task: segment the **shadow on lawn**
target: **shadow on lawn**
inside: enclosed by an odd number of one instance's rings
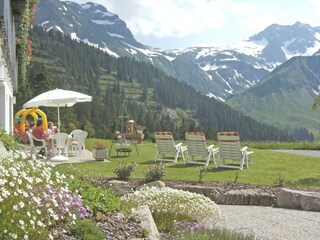
[[[305,179],[300,179],[292,183],[295,185],[302,185],[306,187],[310,187],[311,186],[316,187],[320,187],[320,178],[303,178]]]

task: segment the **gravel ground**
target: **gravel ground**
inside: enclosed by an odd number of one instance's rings
[[[315,212],[294,210],[270,207],[252,206],[219,205],[222,213],[225,219],[217,223],[216,226],[232,231],[238,232],[244,234],[251,234],[257,237],[255,239],[272,240],[320,240],[320,212]]]
[[[103,231],[105,235],[105,239],[110,240],[121,240],[136,239],[145,240],[148,238],[143,237],[142,227],[141,229],[140,223],[133,218],[128,218],[121,214],[116,214],[107,217],[104,222],[96,222],[96,225]],[[76,240],[77,238],[62,230],[59,230],[60,234],[54,240]]]

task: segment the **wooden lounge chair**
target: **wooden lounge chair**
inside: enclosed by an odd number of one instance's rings
[[[173,137],[171,132],[155,132],[154,136],[157,144],[157,150],[155,158],[155,161],[168,161],[177,162],[180,153],[182,156],[184,162],[185,160],[184,153],[187,149],[187,147],[186,146],[182,146],[182,143],[175,144],[174,141]],[[162,156],[162,158],[159,158],[160,153]]]
[[[243,168],[244,164],[248,169],[248,159],[250,159],[250,164],[252,164],[252,156],[254,152],[251,152],[247,151],[247,146],[240,148],[240,137],[238,132],[218,132],[217,137],[219,144],[219,151],[217,167],[230,168],[238,169],[243,170]]]
[[[207,147],[205,135],[203,132],[187,132],[186,131],[185,136],[187,143],[187,152],[185,164],[199,164],[203,165],[208,166],[211,158],[212,158],[214,165],[215,163],[215,154],[218,153],[218,149],[214,148],[213,144]]]

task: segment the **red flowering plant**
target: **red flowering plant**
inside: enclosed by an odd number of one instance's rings
[[[22,132],[18,130],[14,130],[14,137],[18,143],[24,144],[28,144],[29,143],[29,139],[27,134],[24,132]]]
[[[101,142],[95,142],[95,149],[106,149],[107,148],[107,144],[105,144]]]

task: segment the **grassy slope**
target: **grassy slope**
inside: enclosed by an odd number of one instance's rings
[[[272,185],[275,181],[279,180],[279,176],[283,175],[285,180],[288,181],[288,185],[298,187],[320,187],[320,158],[295,155],[277,152],[270,150],[251,149],[249,149],[254,151],[253,166],[242,171],[227,169],[218,169],[210,165],[211,170],[206,174],[203,180],[205,181],[234,182],[237,172],[239,172],[238,182],[242,183]],[[146,142],[137,145],[139,154],[137,154],[133,145],[131,147],[133,150],[130,157],[116,157],[115,147],[114,145],[109,159],[111,163],[97,162],[74,164],[72,168],[76,167],[84,172],[80,174],[96,177],[116,177],[112,171],[120,162],[124,162],[128,163],[133,161],[139,164],[136,170],[133,174],[132,178],[145,178],[145,173],[150,166],[154,164],[154,158],[156,151],[156,143]],[[163,180],[174,180],[193,181],[197,182],[199,178],[195,165],[185,165],[180,158],[177,163],[167,163],[166,169],[167,173]],[[91,149],[97,140],[95,139],[88,139],[86,143],[87,148]],[[107,144],[110,151],[111,144],[111,140],[98,140]],[[57,165],[58,169],[66,170],[68,164]]]

